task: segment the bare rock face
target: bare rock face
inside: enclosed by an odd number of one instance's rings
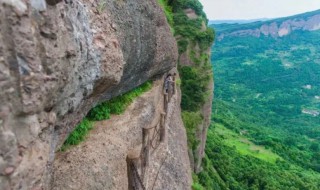
[[[65,189],[72,190],[102,189],[115,190],[119,190],[134,189],[129,184],[128,174],[130,169],[126,161],[129,154],[134,150],[138,156],[142,150],[143,136],[142,129],[152,127],[153,123],[158,123],[160,113],[164,112],[163,79],[154,82],[153,88],[134,101],[122,115],[113,115],[110,120],[104,121],[96,122],[94,128],[84,142],[63,152],[58,153],[54,165],[54,177],[52,183],[51,188],[55,190]],[[144,185],[145,189],[166,190],[186,190],[190,189],[192,181],[188,153],[186,134],[181,118],[180,103],[180,94],[179,90],[171,100],[166,111],[165,122],[166,135],[162,143],[156,140],[157,130],[153,130],[150,134],[152,138],[149,160],[144,177],[140,174],[140,178]],[[138,179],[135,183],[139,183]]]
[[[154,0],[147,1],[139,0],[116,1],[108,0],[103,1],[95,0],[32,0],[28,1],[16,0],[1,0],[0,5],[0,140],[0,189],[36,189],[47,188],[52,171],[52,165],[56,150],[76,125],[95,104],[125,92],[141,84],[149,79],[164,73],[174,66],[177,58],[177,50],[175,42],[161,9]]]

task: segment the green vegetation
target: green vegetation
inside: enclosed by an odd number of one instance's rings
[[[187,52],[189,57],[195,64],[191,66],[183,66],[183,63],[179,63],[178,68],[181,79],[182,101],[181,105],[183,113],[183,121],[187,130],[188,138],[188,146],[194,151],[198,145],[196,138],[196,129],[198,125],[202,123],[203,118],[200,113],[201,108],[209,96],[208,87],[212,78],[212,72],[210,60],[208,55],[206,52],[211,45],[214,39],[214,31],[210,28],[206,28],[208,21],[202,7],[201,3],[197,0],[159,0],[160,5],[162,5],[168,20],[174,30],[174,34],[177,40],[180,55]],[[194,18],[189,18],[186,13],[186,9],[192,9],[196,15]],[[194,120],[189,120],[189,118],[193,118]]]
[[[186,66],[180,66],[179,68],[179,72],[182,79],[181,89],[182,91],[182,97],[181,106],[182,110],[191,111],[197,112],[205,102],[207,99],[208,91],[208,86],[211,79],[212,81],[212,76],[207,72],[212,70],[209,67],[208,70],[200,70],[200,69],[196,67]]]
[[[320,172],[320,161],[317,157],[319,152],[310,149],[313,143],[320,144],[320,118],[310,115],[302,113],[303,108],[318,111],[320,110],[320,105],[316,98],[320,93],[320,89],[318,85],[320,78],[319,72],[320,70],[319,57],[320,31],[313,32],[296,32],[288,36],[279,39],[246,37],[244,38],[226,39],[216,45],[213,59],[216,59],[216,107],[222,107],[222,103],[232,114],[221,113],[214,116],[217,122],[225,122],[228,128],[235,131],[248,130],[247,136],[256,144],[268,147],[285,159],[307,169],[311,169]],[[305,86],[310,85],[310,89]]]
[[[197,112],[193,112],[183,111],[182,114],[182,119],[187,132],[188,146],[191,147],[192,150],[195,150],[199,143],[197,139],[196,138],[196,134],[198,125],[201,124],[201,123],[203,119],[201,114]]]
[[[131,91],[107,101],[102,103],[91,109],[87,116],[90,120],[94,121],[98,121],[105,120],[110,118],[110,114],[116,114],[118,115],[123,113],[127,107],[128,106],[132,103],[134,99],[152,88],[152,84],[151,82],[147,82],[136,88]]]
[[[181,101],[182,115],[182,119],[187,132],[188,141],[188,145],[190,149],[194,152],[196,149],[199,143],[196,136],[197,132],[197,128],[203,121],[203,117],[200,113],[200,111],[205,102],[207,101],[210,94],[208,87],[212,78],[212,70],[211,66],[206,63],[202,64],[204,65],[184,66],[179,65],[178,67],[181,79],[181,85],[182,97]],[[195,154],[194,158],[198,159]]]
[[[320,32],[295,31],[289,35],[281,38],[274,38],[262,36],[258,38],[250,36],[240,37],[227,37],[216,43],[212,51],[212,59],[215,69],[215,98],[213,106],[213,125],[209,130],[206,147],[206,156],[203,162],[203,170],[198,176],[199,183],[206,189],[306,189],[315,190],[320,189],[320,117],[301,112],[306,110],[320,111],[320,101],[318,97],[320,93],[319,83],[320,79]]]
[[[182,94],[181,106],[182,110],[182,119],[187,132],[188,146],[194,155],[194,161],[198,161],[197,154],[194,154],[199,144],[199,139],[197,139],[198,127],[203,121],[203,117],[200,112],[202,107],[207,100],[211,93],[209,89],[210,82],[212,79],[212,66],[207,52],[214,40],[214,30],[210,28],[207,28],[208,21],[202,7],[201,3],[197,0],[160,0],[160,3],[164,9],[168,20],[172,27],[177,41],[179,54],[180,56],[185,53],[194,64],[186,66],[185,63],[178,63],[178,68],[181,80],[179,82]],[[202,187],[196,180],[192,186],[193,190],[202,190]],[[186,13],[188,10],[192,16],[189,18]],[[192,15],[192,10],[193,10],[196,15]]]
[[[228,140],[218,134],[214,130],[213,126],[208,133],[208,138],[206,146],[206,156],[203,162],[203,171],[198,174],[199,183],[208,190],[214,190],[219,189],[223,190],[232,189],[238,190],[243,189],[259,189],[274,190],[278,189],[289,190],[295,189],[297,190],[301,189],[316,190],[320,188],[320,177],[319,173],[304,169],[288,163],[288,162],[279,160],[275,163],[268,162],[250,155],[243,154],[238,151],[237,148],[229,145]]]
[[[60,149],[61,151],[65,151],[66,149],[72,145],[77,145],[84,140],[85,137],[88,133],[93,127],[93,122],[86,118],[82,120],[80,124],[78,124],[74,130],[68,137]]]
[[[91,109],[88,114],[76,127],[70,134],[64,143],[60,150],[63,151],[72,145],[77,145],[84,140],[86,135],[88,134],[89,130],[93,128],[94,121],[98,121],[105,120],[109,119],[111,114],[116,114],[118,115],[123,113],[126,109],[133,101],[134,99],[152,88],[152,82],[149,81],[136,88],[124,94],[102,103]]]
[[[195,190],[204,190],[204,188],[198,183],[193,183],[192,185],[192,189]]]
[[[181,79],[181,86],[182,96],[181,104],[182,112],[182,119],[187,132],[188,144],[189,149],[194,153],[197,148],[199,144],[199,139],[197,139],[198,126],[203,122],[203,117],[200,112],[203,105],[211,94],[209,85],[212,80],[212,66],[207,51],[211,46],[214,40],[215,34],[213,28],[207,28],[208,21],[202,7],[201,3],[197,0],[159,0],[166,14],[168,20],[174,30],[174,34],[177,40],[179,54],[180,56],[185,53],[194,64],[186,66],[185,63],[178,63],[178,68]],[[192,189],[197,190],[202,190],[204,189],[196,177],[193,181]],[[194,156],[194,162],[199,159],[195,153]],[[192,16],[188,17],[187,12]],[[173,17],[173,23],[171,20]],[[193,13],[194,10],[195,16]]]
[[[192,173],[193,184],[192,185],[192,190],[204,190],[203,186],[199,183],[199,181],[198,176],[194,173]]]
[[[186,51],[189,44],[191,43],[191,47],[194,48],[195,45],[198,44],[201,50],[204,51],[208,49],[211,45],[214,39],[214,29],[210,28],[203,30],[203,26],[207,26],[208,21],[206,15],[203,11],[203,8],[201,4],[198,0],[158,0],[158,2],[163,9],[169,24],[174,32],[174,34],[177,38],[179,49],[180,54]],[[185,14],[185,10],[190,8],[196,12],[198,18],[193,19],[189,19],[187,15]]]
[[[239,153],[243,155],[247,155],[258,158],[259,159],[267,162],[274,163],[279,160],[282,160],[281,157],[267,149],[263,146],[259,145],[256,145],[249,140],[243,136],[242,136],[237,133],[233,132],[233,131],[226,128],[222,125],[219,123],[217,123],[214,129],[213,129],[216,134],[220,136],[224,139],[226,139],[225,144],[230,147],[234,147]],[[244,134],[247,131],[243,131]]]
[[[211,45],[214,39],[214,30],[210,28],[208,28],[203,31],[203,25],[205,25],[206,27],[207,22],[207,18],[206,18],[204,13],[197,18],[195,19],[189,19],[187,15],[184,13],[184,9],[179,8],[174,14],[174,24],[175,34],[178,38],[179,52],[182,53],[186,51],[187,50],[186,48],[188,44],[190,44],[194,47],[197,43],[199,46],[201,51],[204,51],[208,49]],[[196,3],[197,0],[195,0]]]
[[[173,18],[172,7],[168,5],[168,0],[158,0],[159,5],[161,6],[166,16],[168,22],[170,26],[173,26],[174,23]]]
[[[193,9],[196,13],[197,15],[202,16],[206,18],[206,16],[204,12],[203,11],[203,7],[201,3],[197,0],[172,0],[169,2],[170,4],[171,7],[172,5],[174,13],[175,12],[179,12],[180,10],[184,10],[189,8]]]

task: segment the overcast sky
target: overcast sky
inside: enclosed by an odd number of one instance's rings
[[[221,20],[232,19],[232,20],[264,18],[274,18],[288,16],[306,12],[314,10],[320,9],[320,0],[198,0],[203,4],[205,12],[210,20]]]

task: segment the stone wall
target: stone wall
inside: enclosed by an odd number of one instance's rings
[[[56,151],[76,125],[87,113],[96,104],[134,88],[147,80],[163,74],[175,65],[177,57],[177,47],[163,13],[155,0],[146,1],[142,0],[121,0],[117,1],[109,0],[102,1],[98,0],[32,0],[28,1],[18,0],[0,0],[0,143],[0,189],[48,189],[52,173],[52,164],[54,160]]]

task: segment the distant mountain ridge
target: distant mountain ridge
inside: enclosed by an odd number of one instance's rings
[[[260,18],[258,19],[250,19],[234,20],[211,20],[209,21],[209,25],[215,24],[213,25],[220,24],[245,24],[254,22],[263,21],[272,20],[268,18]]]
[[[280,18],[264,21],[259,21],[251,23],[241,24],[235,23],[237,24],[212,24],[211,26],[216,29],[217,34],[217,38],[219,41],[226,37],[231,36],[252,36],[256,37],[265,36],[270,36],[274,38],[281,37],[285,36],[296,30],[310,31],[319,30],[320,28],[320,9],[315,11],[305,13],[292,16]]]

